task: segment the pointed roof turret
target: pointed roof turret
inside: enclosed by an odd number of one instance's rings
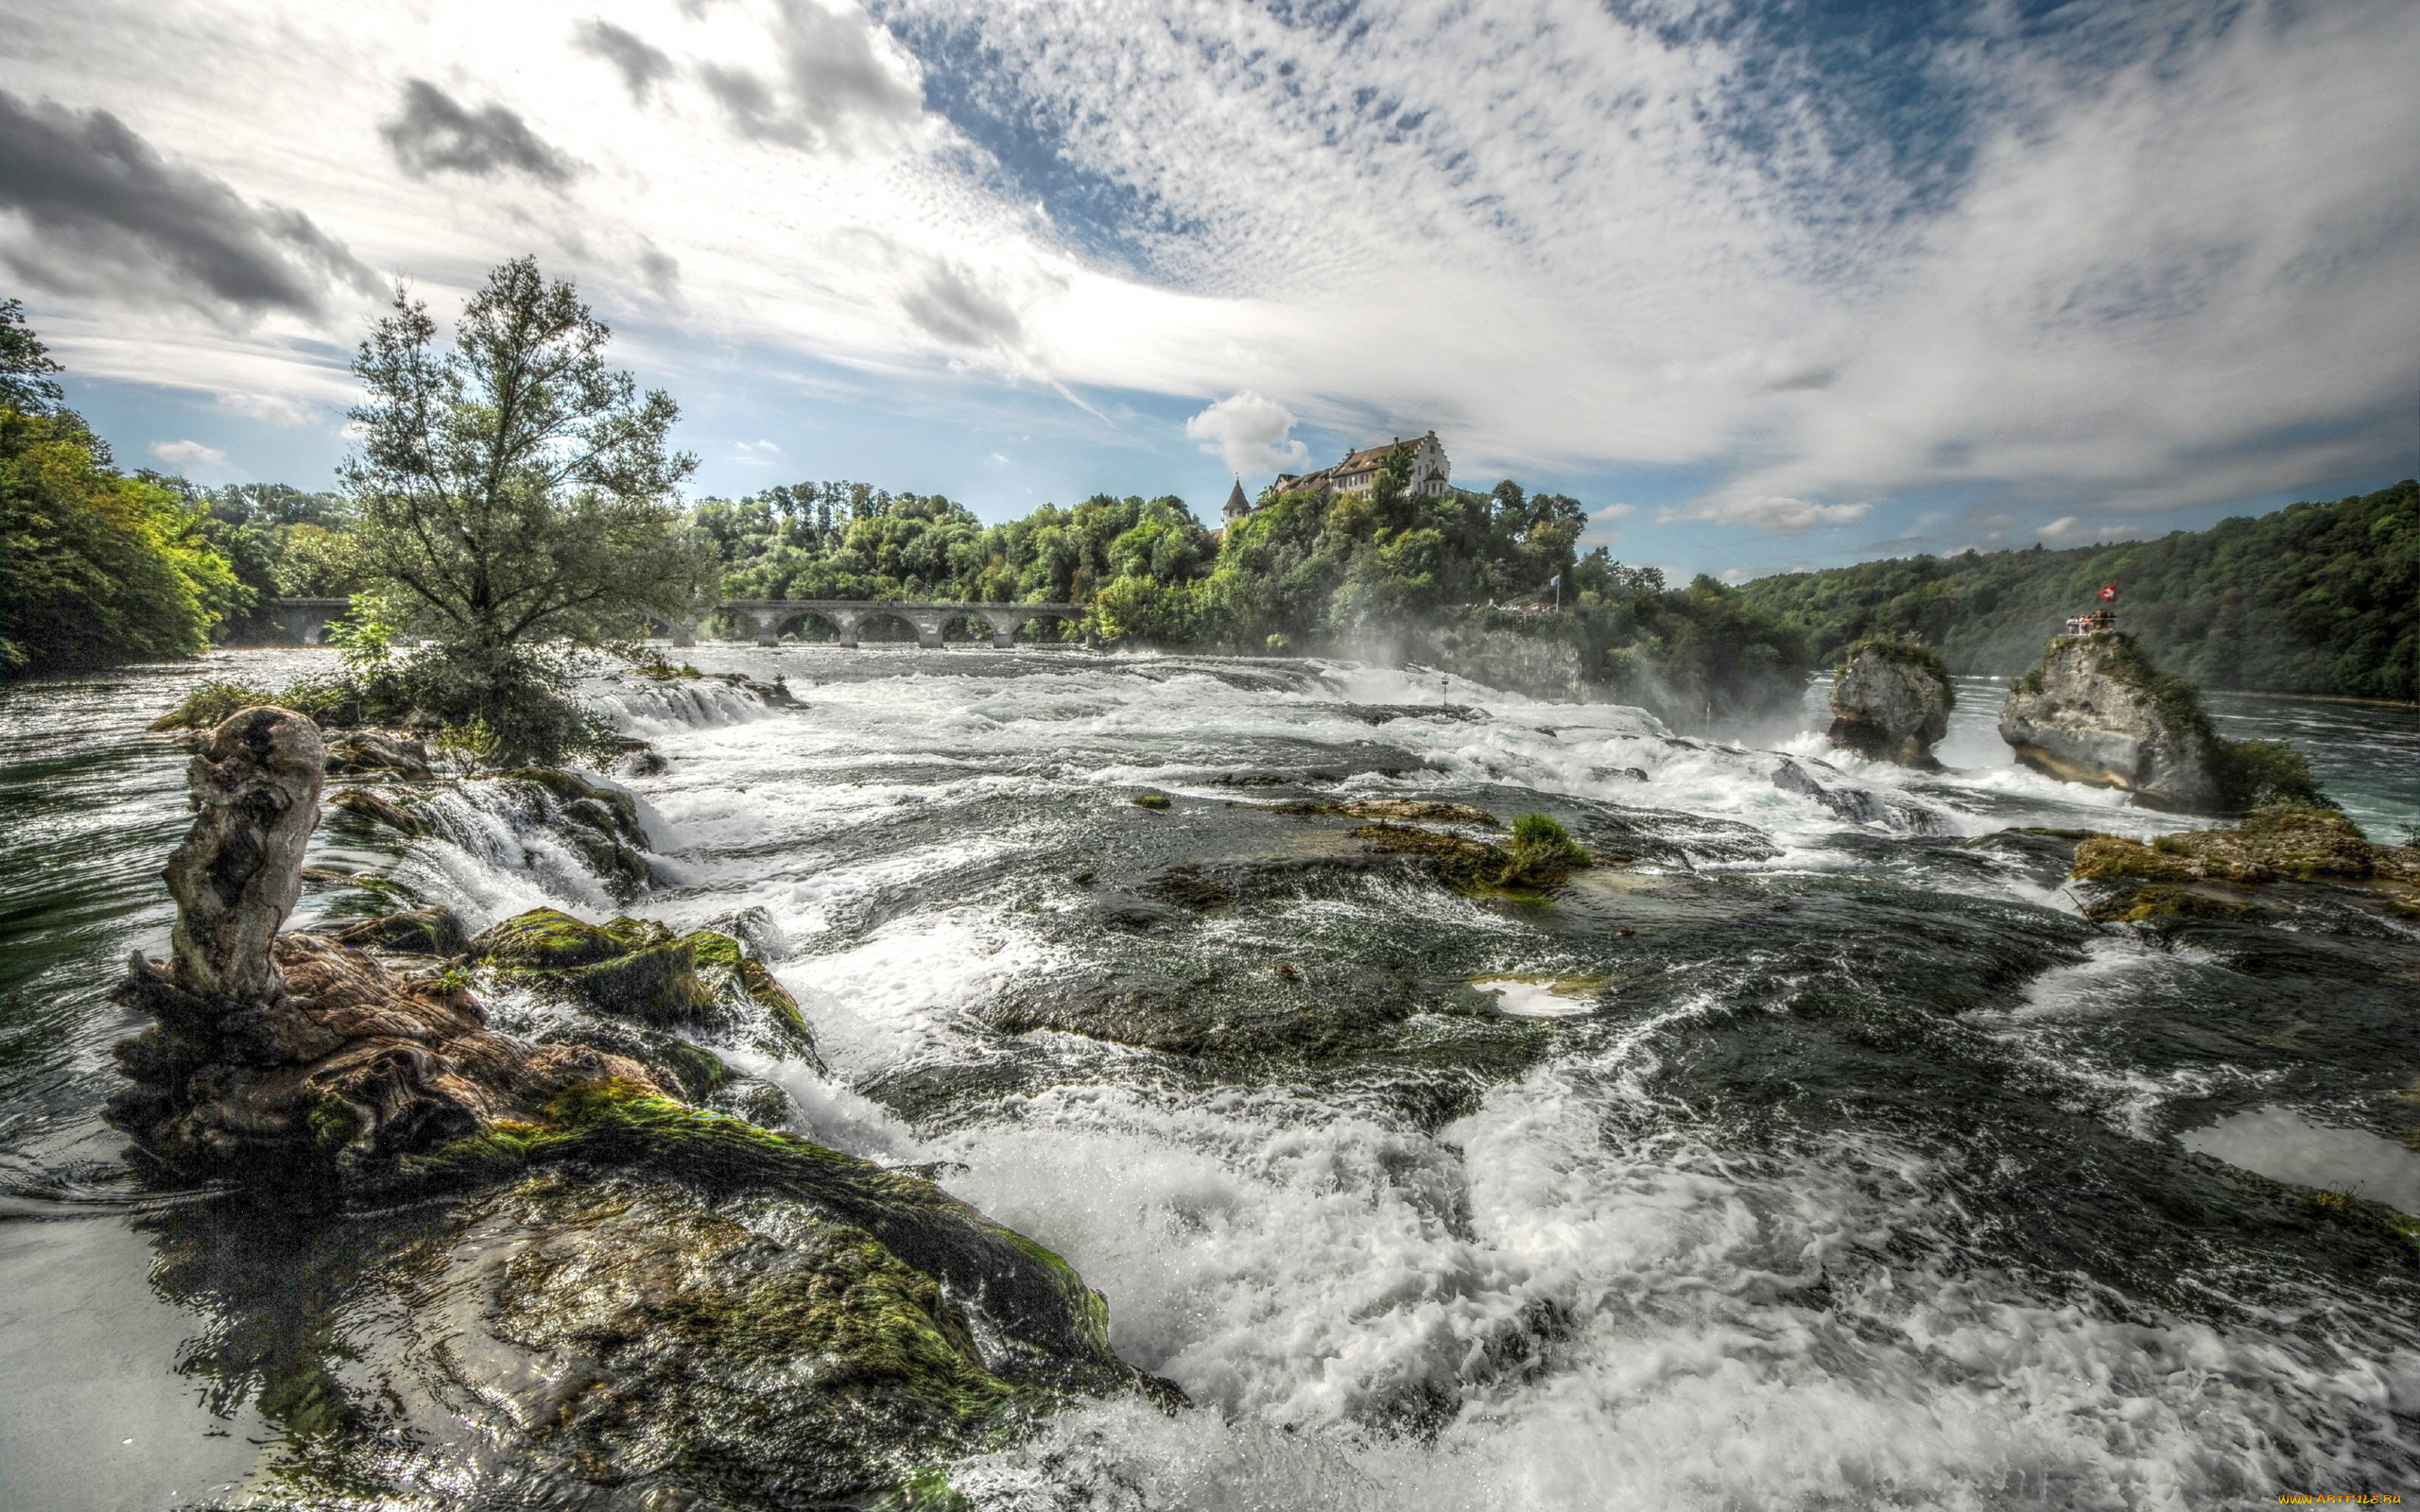
[[[1252,507],[1240,484],[1238,475],[1224,506],[1223,518],[1229,522],[1250,513]]]

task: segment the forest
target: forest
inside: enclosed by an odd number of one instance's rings
[[[1804,634],[1821,661],[1870,635],[1908,636],[1939,647],[1953,672],[2013,675],[2032,665],[2066,616],[2099,607],[2100,591],[2114,584],[2120,622],[2164,668],[2209,688],[2410,700],[2420,695],[2420,487],[2410,481],[2332,503],[2301,503],[2266,516],[2227,519],[2206,530],[2175,532],[2155,541],[2080,548],[1898,558],[1754,580],[1742,588],[1748,601]]]
[[[852,482],[806,482],[686,505],[666,547],[728,598],[1076,602],[1088,610],[1082,625],[1040,620],[1027,632],[1117,644],[1268,654],[1356,654],[1408,626],[1462,625],[1571,643],[1587,678],[1618,697],[1670,713],[1759,713],[1794,698],[1806,672],[1872,635],[1902,636],[1938,646],[1953,671],[2013,674],[2031,664],[2064,620],[2115,583],[2125,625],[2164,666],[2208,687],[2408,699],[2420,691],[2420,489],[2411,484],[2126,545],[1889,559],[1726,586],[1705,576],[1675,588],[1657,571],[1578,549],[1587,514],[1580,500],[1504,483],[1429,497],[1406,488],[1408,454],[1397,453],[1366,493],[1268,492],[1230,530],[1211,531],[1180,498],[1099,495],[988,526],[961,502]],[[212,643],[274,643],[261,608],[273,597],[350,597],[374,582],[362,513],[350,494],[257,483],[202,490],[181,478],[117,468],[107,444],[62,404],[54,363],[10,301],[0,316],[0,672],[13,677],[189,655]]]

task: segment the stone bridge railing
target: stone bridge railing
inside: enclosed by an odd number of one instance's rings
[[[815,616],[834,626],[841,647],[856,647],[859,625],[885,614],[904,620],[917,631],[919,646],[940,647],[946,625],[963,616],[981,619],[992,627],[994,647],[1008,647],[1016,629],[1032,619],[1046,617],[1080,618],[1084,610],[1073,604],[990,604],[878,601],[839,601],[730,600],[715,607],[753,621],[759,644],[776,644],[781,627],[789,620]],[[327,626],[347,612],[348,599],[284,598],[268,601],[264,614],[307,646],[322,644]],[[695,624],[662,622],[675,646],[694,644]]]

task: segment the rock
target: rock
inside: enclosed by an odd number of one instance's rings
[[[661,775],[670,769],[670,761],[650,748],[640,748],[626,753],[615,765],[615,774],[628,778],[642,778]]]
[[[164,878],[180,910],[172,937],[173,985],[182,994],[223,1008],[267,1002],[281,986],[268,946],[300,897],[302,857],[318,819],[325,751],[316,723],[302,714],[271,706],[239,710],[213,729],[187,766],[195,823],[168,860]]]
[[[263,1195],[158,1209],[141,1221],[157,1235],[155,1284],[220,1323],[187,1354],[188,1368],[214,1389],[303,1404],[311,1426],[265,1448],[262,1478],[281,1504],[424,1506],[433,1485],[462,1508],[545,1507],[607,1512],[930,1505],[908,1485],[937,1461],[1006,1445],[1077,1394],[1132,1393],[1172,1408],[1183,1393],[1127,1366],[1108,1347],[1106,1304],[1057,1256],[950,1198],[931,1182],[658,1099],[607,1087],[560,1100],[530,1125],[424,1166],[449,1174],[458,1190],[331,1223]]]
[[[1927,770],[1939,769],[1930,748],[1945,734],[1956,694],[1939,654],[1912,642],[1874,638],[1858,644],[1840,666],[1830,699],[1834,717],[1828,736],[1835,745],[1864,756]]]
[[[1300,816],[1339,816],[1379,820],[1445,822],[1501,829],[1501,822],[1493,815],[1477,807],[1440,800],[1408,799],[1367,799],[1336,802],[1308,800],[1283,802],[1270,806],[1271,812]]]
[[[501,921],[471,940],[467,954],[475,961],[528,985],[566,993],[596,1012],[657,1028],[760,1029],[770,1050],[816,1060],[814,1042],[794,1000],[761,962],[749,956],[735,937],[709,930],[682,935],[653,921],[621,917],[599,927],[553,908],[538,908]]]
[[[330,774],[354,775],[377,772],[392,772],[410,779],[424,780],[433,775],[428,754],[422,741],[368,729],[344,731],[327,742],[325,764]]]
[[[648,838],[637,816],[635,799],[627,792],[558,768],[520,768],[507,774],[506,781],[527,783],[543,791],[552,801],[555,833],[574,848],[617,900],[626,902],[653,880],[653,869],[646,855]]]
[[[469,935],[460,920],[449,910],[439,906],[406,910],[359,921],[336,930],[329,937],[341,944],[402,954],[447,957],[460,955],[468,950]]]
[[[339,790],[328,799],[330,806],[347,811],[372,822],[391,828],[407,836],[418,837],[427,834],[428,827],[425,822],[404,807],[368,787],[349,786]]]
[[[2220,812],[2227,806],[2221,769],[2224,747],[2216,739],[2193,684],[2158,671],[2123,631],[2052,640],[2039,667],[2014,684],[1999,719],[1999,731],[2022,765],[2060,780],[2130,791],[2144,806],[2184,812]]]
[[[2231,830],[2207,830],[2160,836],[2149,845],[2111,835],[2092,835],[2078,844],[2073,876],[2081,880],[2125,878],[2167,883],[2217,882],[2257,884],[2278,881],[2375,881],[2420,886],[2420,849],[2376,846],[2348,817],[2329,808],[2290,807],[2258,811]]]
[[[396,977],[360,950],[307,935],[281,935],[273,942],[279,989],[238,1005],[189,993],[139,954],[113,998],[153,1015],[159,1026],[114,1048],[130,1084],[112,1098],[105,1116],[169,1168],[190,1174],[310,1170],[334,1177],[377,1177],[401,1159],[534,1116],[550,1100],[575,1086],[614,1076],[654,1087],[638,1064],[577,1046],[536,1047],[487,1031],[478,1003],[455,981],[439,977]]]
[[[1385,822],[1367,823],[1352,831],[1353,835],[1378,850],[1409,857],[1437,879],[1459,891],[1479,895],[1495,890],[1545,891],[1563,884],[1572,871],[1592,867],[1596,859],[1573,840],[1561,823],[1541,813],[1516,818],[1509,845],[1496,845],[1442,832]]]

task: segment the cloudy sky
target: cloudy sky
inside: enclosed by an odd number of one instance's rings
[[[1740,575],[1914,551],[2113,540],[2377,486],[2420,470],[2420,18],[2411,0],[2071,4],[1996,0],[614,0],[589,7],[493,0],[0,0],[0,293],[21,297],[120,458],[197,477],[325,486],[342,451],[350,352],[399,278],[447,318],[492,265],[526,251],[573,279],[616,329],[618,359],[680,400],[702,492],[838,476],[963,498],[991,519],[1098,491],[1182,494],[1211,515],[1229,485],[1435,427],[1466,484],[1510,476],[1580,495],[1620,558]]]

